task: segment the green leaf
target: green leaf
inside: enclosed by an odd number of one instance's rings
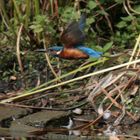
[[[112,47],[113,43],[112,41],[110,42],[108,42],[103,48],[103,52],[106,52],[107,51]]]
[[[120,18],[124,21],[131,21],[135,18],[132,16],[128,16],[126,17],[122,17]]]
[[[78,19],[78,13],[73,9],[75,8],[66,6],[65,8],[61,9],[60,8],[61,16],[61,20],[66,23],[67,23],[71,20]]]
[[[96,2],[92,1],[89,1],[88,4],[89,9],[93,9],[97,7],[97,6]]]
[[[95,58],[91,57],[87,60],[90,62],[93,62],[98,60],[98,58]]]
[[[122,28],[127,27],[127,23],[124,21],[119,22],[116,26],[119,28]]]
[[[95,19],[93,17],[91,18],[87,18],[87,22],[86,20],[87,25],[89,25],[93,23],[94,21],[95,23]]]
[[[96,51],[103,52],[103,48],[101,46],[97,45],[91,45],[91,48],[95,50]]]
[[[107,0],[100,0],[101,3],[103,3]]]
[[[101,10],[97,12],[100,14],[103,15],[107,15],[109,14],[105,11]]]
[[[140,5],[136,5],[135,7],[134,5],[134,10],[138,12],[140,12]]]
[[[124,0],[115,0],[115,2],[119,4],[123,3]]]

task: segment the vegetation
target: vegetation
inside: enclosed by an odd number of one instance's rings
[[[60,33],[67,23],[74,19],[78,20],[82,11],[86,11],[87,15],[87,20],[86,27],[85,31],[87,36],[86,45],[97,50],[104,52],[110,53],[119,52],[127,48],[132,48],[134,45],[135,39],[138,35],[140,30],[140,20],[139,16],[140,12],[139,6],[140,2],[138,0],[134,1],[126,0],[108,0],[102,0],[76,1],[68,0],[64,1],[54,0],[43,1],[37,0],[33,1],[23,0],[0,0],[0,13],[1,17],[0,28],[0,62],[1,66],[0,73],[1,75],[0,80],[8,80],[9,76],[18,74],[22,72],[25,74],[30,72],[41,71],[37,69],[43,70],[46,66],[44,57],[40,54],[35,53],[34,50],[39,48],[43,48],[43,41],[45,38],[46,46],[47,47],[57,44],[60,44],[59,39]],[[19,37],[20,42],[19,55],[18,52],[18,47],[17,43],[18,37]],[[51,57],[51,64],[56,65],[56,61]],[[19,29],[22,28],[21,35],[19,36]],[[68,72],[69,67],[64,70],[64,73]]]
[[[94,107],[95,103],[99,108],[94,108],[98,113],[98,118],[89,122],[88,124],[83,126],[84,129],[98,122],[106,110],[115,110],[115,108],[119,109],[123,113],[112,117],[118,118],[114,122],[114,126],[120,123],[125,113],[134,121],[137,121],[136,113],[138,113],[139,101],[139,65],[136,63],[140,63],[139,57],[140,35],[140,0],[61,0],[0,0],[0,80],[0,93],[3,93],[14,90],[14,93],[0,96],[0,103],[6,103],[26,99],[23,103],[25,105],[30,105],[31,108],[44,109],[48,109],[48,102],[51,104],[54,100],[48,100],[54,98],[53,94],[60,93],[62,93],[56,96],[54,106],[63,110],[71,110],[86,104],[90,102]],[[61,45],[60,36],[67,24],[74,20],[79,20],[80,16],[83,12],[87,12],[87,17],[85,30],[86,38],[85,45],[95,50],[103,52],[103,56],[99,59],[90,58],[85,60],[65,60],[54,57],[48,53],[40,53],[35,50],[39,49],[46,48],[56,45]],[[31,101],[24,97],[31,97],[31,95],[37,95],[32,97],[32,101]],[[71,103],[66,100],[71,97]],[[40,95],[35,93],[42,93]],[[22,106],[25,108],[29,106]],[[52,94],[46,94],[46,92]],[[130,67],[130,65],[135,64]]]

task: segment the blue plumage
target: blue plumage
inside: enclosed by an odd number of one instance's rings
[[[90,48],[85,47],[84,45],[79,45],[81,46],[77,46],[76,48],[87,54],[91,57],[97,58],[101,57],[102,53],[103,52],[99,52],[94,50]]]
[[[61,51],[63,48],[63,46],[53,46],[47,49],[50,49],[48,50],[57,51]]]
[[[64,46],[53,46],[49,48],[46,50],[45,51],[49,51],[53,56],[62,58],[67,59],[86,59],[90,57],[95,58],[100,58],[102,56],[102,52],[99,52],[87,47],[84,45],[83,44],[84,38],[85,40],[85,35],[83,31],[85,26],[86,20],[86,13],[83,13],[81,16],[80,20],[78,22],[74,21],[70,23],[67,27],[62,33],[60,37],[60,40],[63,45]],[[43,53],[43,50],[41,50],[42,51]]]
[[[102,53],[103,52],[99,52],[87,47],[83,45],[78,45],[77,47],[76,45],[74,49],[77,49],[83,52],[88,55],[89,55],[89,57],[97,58],[101,57]],[[62,51],[63,50],[63,46],[52,46],[54,47],[50,47],[49,50],[58,51]]]
[[[83,13],[80,18],[79,23],[79,27],[82,32],[84,28],[86,23],[86,15],[87,14]]]

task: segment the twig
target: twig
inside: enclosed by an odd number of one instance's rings
[[[107,98],[109,98],[114,105],[118,108],[122,110],[123,110],[123,106],[119,104],[116,100],[111,97],[111,94],[108,94],[106,90],[102,88],[103,93],[105,94]],[[127,111],[127,113],[135,122],[136,120],[131,113]],[[121,91],[121,94],[119,93],[121,96],[122,92]]]
[[[137,50],[140,43],[140,33],[137,39],[136,43],[133,50],[132,55],[129,60],[129,62],[131,62],[136,52],[136,50]],[[128,65],[127,68],[128,69],[130,65]]]
[[[140,137],[136,136],[128,135],[115,135],[121,137],[132,138],[138,140],[140,140]]]
[[[76,73],[83,70],[93,66],[95,66],[99,64],[103,63],[108,60],[108,58],[104,58],[98,61],[94,62],[93,62],[87,65],[80,68],[78,68],[68,73],[62,75],[58,78],[62,79]],[[32,92],[44,87],[57,81],[56,77],[55,79],[52,80],[48,82],[43,84],[36,88],[32,88],[34,89],[27,91],[29,92],[27,93]]]
[[[32,95],[36,93],[42,92],[50,89],[55,88],[60,86],[65,85],[69,83],[70,83],[80,80],[96,75],[97,75],[111,71],[117,69],[128,66],[129,65],[135,64],[136,63],[140,63],[140,59],[130,62],[128,62],[123,64],[112,67],[107,68],[102,70],[90,73],[83,76],[82,76],[69,80],[53,85],[49,86],[45,88],[40,89],[36,91],[33,91],[28,93],[28,92],[23,94],[22,92],[22,94],[15,97],[9,99],[3,100],[0,102],[1,103],[11,102],[20,98],[21,98]]]
[[[75,0],[74,4],[74,8],[75,10],[78,9],[78,13],[80,16],[80,9],[79,11],[80,6],[79,8],[79,3],[80,1],[79,0]]]
[[[77,105],[71,107],[63,108],[57,108],[43,107],[38,107],[26,105],[15,104],[5,103],[0,103],[1,106],[5,106],[3,105],[7,106],[18,107],[22,108],[26,108],[30,109],[28,108],[33,109],[37,109],[46,110],[59,111],[66,111],[73,110],[77,108],[81,108],[80,107],[85,105],[89,103],[86,101],[83,102]]]
[[[45,53],[45,56],[49,67],[51,71],[57,80],[57,81],[61,82],[60,79],[55,72],[50,62],[50,61],[49,57],[47,53]],[[45,40],[45,38],[43,41],[44,45],[44,49],[46,49]]]
[[[132,16],[132,15],[129,11],[125,3],[125,0],[123,2],[123,4],[124,8],[128,14],[128,15]]]
[[[130,2],[129,0],[126,0],[128,7],[130,10],[130,11],[134,12],[134,13],[139,15],[140,13],[140,12],[139,12],[135,10],[131,7]]]
[[[8,30],[9,28],[9,27],[3,14],[2,15],[2,10],[0,8],[0,14],[4,23],[7,28]]]
[[[114,4],[110,6],[111,7],[106,8],[106,12],[107,11],[113,8],[119,4],[117,3]],[[96,13],[98,14],[95,14],[95,17],[100,15],[100,13]]]
[[[140,42],[139,44],[139,48],[136,55],[135,60],[137,60],[139,55],[140,55]],[[135,63],[133,68],[136,68],[136,64]]]
[[[109,18],[107,14],[104,15],[108,23],[108,25],[112,32],[113,32],[113,29]],[[104,13],[105,11],[103,7],[100,3],[99,0],[95,0],[99,7]]]
[[[23,24],[22,23],[19,29],[17,39],[16,46],[17,50],[16,48],[17,52],[16,50],[17,54],[18,63],[20,68],[21,73],[23,73],[23,67],[20,54],[20,41],[21,33],[23,28]]]
[[[122,77],[122,74],[123,76],[126,72],[125,70],[124,72],[120,74],[114,79],[110,79],[111,81],[111,82],[105,85],[104,86],[104,88],[106,88],[117,81],[118,79]],[[97,85],[98,89],[98,91],[95,87],[94,90],[97,90],[95,91],[97,92],[93,94],[90,94],[88,98],[88,101],[92,102],[97,95],[97,94],[96,93],[99,95],[99,87]],[[103,84],[106,82],[100,82],[103,83],[102,86],[104,85]],[[105,79],[108,80],[108,77]]]
[[[105,88],[101,87],[96,81],[96,84],[100,87],[102,91],[106,96],[106,98],[109,98],[114,105],[118,108],[122,110],[123,106],[119,104],[116,100],[111,97],[111,95],[114,93],[110,92],[108,93]],[[132,119],[136,121],[136,120],[133,116],[132,114],[127,111],[127,113]],[[123,89],[121,92],[120,89],[121,88],[126,87],[126,86],[121,85],[119,89],[118,87],[118,89],[120,95],[122,95],[120,93],[122,93]],[[133,80],[134,81],[136,77],[133,77],[128,81],[127,85],[128,87],[129,84],[128,83],[129,83]],[[116,86],[116,88],[117,88],[117,87]],[[114,90],[113,89],[113,91],[114,91]]]
[[[84,124],[82,128],[82,126],[78,127],[74,128],[76,129],[80,129],[79,128],[83,130],[91,126],[92,125],[94,125],[96,123],[102,118],[103,114],[100,115],[94,120],[85,125]],[[122,93],[127,87],[130,83],[133,78],[133,76],[127,83],[125,87],[123,88],[122,92],[119,93],[115,98],[116,99],[112,99],[116,101]],[[104,112],[110,109],[114,103],[112,102],[105,110]],[[131,113],[127,111],[127,112],[131,117],[132,118],[135,120],[137,120],[130,114]]]
[[[55,11],[54,16],[55,18],[55,16],[58,17],[58,7],[59,9],[58,4],[58,0],[55,0],[54,3],[55,10],[54,8]]]

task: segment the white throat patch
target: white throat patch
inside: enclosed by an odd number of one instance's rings
[[[61,52],[62,51],[57,51],[56,53],[58,56]]]

